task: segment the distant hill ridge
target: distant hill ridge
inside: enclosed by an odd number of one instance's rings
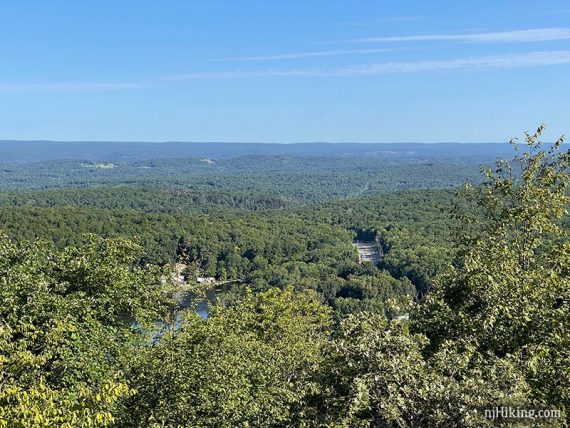
[[[61,159],[118,161],[169,158],[193,158],[220,159],[240,156],[263,155],[310,156],[384,156],[389,157],[402,156],[435,157],[439,158],[500,156],[512,153],[511,145],[504,143],[326,143],[322,142],[306,143],[286,143],[200,142],[111,142],[83,141],[77,142],[0,140],[0,162],[21,161],[40,161]]]

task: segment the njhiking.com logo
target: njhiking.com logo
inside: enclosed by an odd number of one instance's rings
[[[495,421],[496,420],[521,420],[528,419],[526,420],[549,419],[558,419],[562,417],[562,409],[546,409],[526,408],[506,406],[495,406],[493,407],[483,408],[482,412],[485,418]]]

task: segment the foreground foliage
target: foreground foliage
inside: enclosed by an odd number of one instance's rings
[[[32,243],[14,244],[4,236],[0,236],[0,371],[0,426],[15,427],[50,426],[80,426],[107,425],[114,421],[115,408],[119,400],[129,395],[131,391],[121,371],[125,361],[137,347],[137,334],[131,328],[129,319],[148,320],[158,317],[163,298],[158,271],[150,266],[144,269],[132,267],[132,261],[141,249],[125,240],[102,240],[93,236],[82,249],[70,248],[61,252],[40,241]]]
[[[179,330],[167,332],[160,341],[140,354],[129,376],[137,394],[127,401],[122,423],[129,426],[184,426],[201,427],[224,426],[247,427],[295,426],[314,418],[315,410],[308,403],[322,391],[317,374],[323,361],[323,344],[327,341],[331,322],[330,310],[308,295],[295,295],[291,290],[283,291],[271,290],[264,293],[254,295],[250,293],[234,306],[214,308],[207,320],[203,321],[195,314],[187,315]]]

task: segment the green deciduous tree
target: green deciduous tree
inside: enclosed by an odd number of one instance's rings
[[[274,289],[260,294],[249,293],[234,305],[213,307],[207,320],[200,320],[195,314],[188,314],[179,330],[167,332],[157,343],[143,352],[129,375],[137,392],[126,404],[121,426],[214,427],[252,427],[299,426],[315,417],[311,399],[320,393],[318,372],[323,361],[322,347],[329,335],[330,311],[310,295]]]
[[[570,401],[570,351],[568,335],[570,328],[570,276],[570,244],[566,231],[559,226],[559,219],[567,213],[570,164],[570,153],[560,150],[562,139],[544,150],[540,138],[544,127],[540,127],[536,133],[526,135],[526,146],[517,155],[513,163],[499,162],[495,170],[486,170],[487,181],[479,188],[470,190],[484,214],[478,224],[479,232],[467,240],[464,253],[458,266],[439,278],[420,310],[416,328],[429,336],[434,350],[449,341],[465,341],[475,348],[478,354],[513,361],[532,387],[529,399],[560,405]]]
[[[123,360],[128,359],[141,341],[141,334],[130,327],[133,319],[143,321],[158,318],[164,296],[159,271],[151,267],[138,268],[133,265],[140,251],[139,247],[121,239],[107,240],[91,237],[81,249],[74,248],[58,251],[42,241],[16,244],[0,235],[0,371],[0,426],[15,427],[80,426],[106,426],[113,422],[117,402],[131,392],[122,373]]]

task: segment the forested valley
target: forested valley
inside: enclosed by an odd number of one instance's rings
[[[417,147],[413,145],[305,145],[301,147],[245,145],[164,145],[101,147],[90,153],[69,151],[59,160],[39,150],[35,158],[18,157],[17,146],[9,143],[0,158],[0,427],[470,427],[497,426],[483,411],[499,405],[561,410],[561,417],[540,421],[541,426],[567,426],[566,412],[570,399],[570,252],[568,207],[570,156],[562,142],[541,144],[542,126],[513,149],[506,143],[490,150],[487,145]],[[368,261],[357,244],[366,243],[375,261]],[[206,303],[207,314],[196,311]]]

